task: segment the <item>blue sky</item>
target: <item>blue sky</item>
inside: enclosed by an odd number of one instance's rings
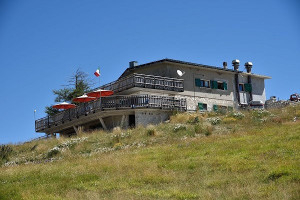
[[[101,83],[107,83],[113,81],[126,69],[129,61],[136,60],[140,63],[145,63],[164,58],[169,58],[221,67],[223,61],[230,63],[234,59],[239,59],[242,65],[248,61],[253,61],[253,72],[273,77],[266,81],[267,98],[273,94],[281,99],[287,99],[291,93],[300,92],[299,76],[300,72],[300,1],[294,0],[235,0],[188,1],[178,0],[153,0],[149,1],[131,0],[122,1],[78,0],[22,0],[0,0],[0,48],[1,88],[0,143],[15,143],[24,141],[43,135],[34,131],[34,109],[37,109],[36,118],[44,117],[44,106],[54,103],[54,96],[51,90],[61,88],[78,67],[89,74],[96,81],[93,75],[94,71],[100,66],[101,70]]]

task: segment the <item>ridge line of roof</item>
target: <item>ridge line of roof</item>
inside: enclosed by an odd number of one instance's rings
[[[201,64],[189,62],[177,60],[168,58],[163,58],[165,59],[162,59],[139,65],[136,66],[131,68],[127,68],[122,74],[119,78],[121,78],[127,71],[137,69],[141,67],[154,64],[163,62],[167,62],[183,64],[197,66],[203,67],[205,68],[218,70],[231,72],[244,73],[246,72],[240,71],[236,71],[232,69],[225,69],[220,67],[208,65]],[[252,75],[256,76],[255,75],[267,78],[272,78],[264,75],[262,75],[252,73]]]

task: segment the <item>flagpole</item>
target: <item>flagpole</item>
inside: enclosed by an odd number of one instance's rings
[[[100,96],[99,94],[100,102],[100,109],[102,112],[102,105],[101,102],[102,104],[101,99],[101,83],[100,79],[101,81],[100,77],[101,75],[100,70],[100,66],[99,69],[99,75],[100,73],[99,78],[99,84]]]

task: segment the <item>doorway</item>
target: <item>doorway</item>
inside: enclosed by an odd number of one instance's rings
[[[129,127],[135,127],[135,115],[129,115]]]

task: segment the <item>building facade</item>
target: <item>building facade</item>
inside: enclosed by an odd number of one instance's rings
[[[54,116],[48,116],[42,119],[36,120],[36,131],[48,134],[59,133],[63,135],[70,135],[76,133],[81,128],[86,130],[98,128],[109,129],[119,126],[119,127],[126,128],[138,125],[156,124],[165,121],[174,110],[183,111],[216,111],[222,109],[238,109],[248,105],[252,102],[261,102],[263,105],[266,99],[264,80],[271,77],[251,73],[252,63],[248,62],[245,64],[246,72],[239,71],[239,61],[235,60],[232,62],[234,69],[227,69],[227,63],[223,63],[223,67],[217,67],[193,63],[170,59],[164,59],[140,65],[135,61],[130,62],[129,66],[117,80],[102,86],[99,88],[114,91],[114,95],[109,97],[103,97],[99,100],[94,101],[76,108],[67,110]]]

